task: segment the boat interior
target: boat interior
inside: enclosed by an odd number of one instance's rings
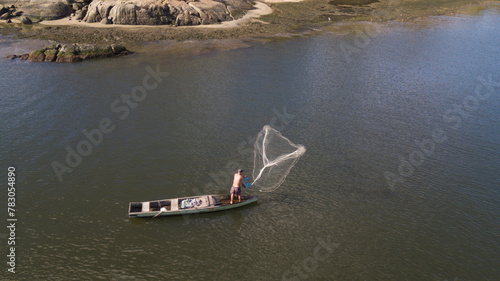
[[[220,205],[223,206],[230,205],[230,195],[215,195],[211,196],[200,196],[170,199],[154,201],[142,202],[134,202],[130,204],[130,213],[149,212],[159,212],[163,207],[167,211],[171,211],[184,210],[196,207],[200,208]],[[241,196],[243,202],[249,199],[249,196]],[[233,200],[233,204],[239,203],[236,195]]]

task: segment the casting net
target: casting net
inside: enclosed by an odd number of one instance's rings
[[[292,168],[303,154],[307,151],[303,145],[297,145],[293,143],[279,132],[267,125],[259,132],[254,147],[254,156],[253,183],[250,185],[256,185],[262,192],[269,192],[275,190],[282,184]]]

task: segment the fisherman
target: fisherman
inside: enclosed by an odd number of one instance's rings
[[[230,204],[233,204],[233,199],[234,195],[237,195],[240,203],[241,201],[241,190],[240,185],[243,185],[244,187],[244,179],[243,172],[245,172],[241,169],[238,169],[237,173],[235,173],[233,181],[233,184],[230,191],[231,197]]]

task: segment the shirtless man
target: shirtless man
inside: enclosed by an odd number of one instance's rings
[[[234,177],[233,184],[230,191],[231,197],[230,204],[233,204],[233,199],[234,195],[237,195],[240,203],[241,201],[241,190],[240,185],[243,185],[244,187],[244,179],[243,172],[245,172],[241,169],[238,169],[237,173],[235,173]]]

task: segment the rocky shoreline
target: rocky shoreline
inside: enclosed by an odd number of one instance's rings
[[[62,45],[72,45],[78,51],[69,59],[61,57],[60,61],[79,61],[90,58],[116,56],[108,51],[86,55],[79,46],[89,45],[100,46],[114,44],[126,46],[137,52],[141,52],[141,42],[184,41],[198,41],[226,39],[247,40],[266,40],[283,36],[306,34],[334,26],[338,22],[371,22],[378,23],[390,21],[406,22],[428,16],[445,15],[452,15],[456,13],[477,14],[486,9],[500,9],[499,0],[488,0],[414,0],[410,2],[398,0],[303,0],[299,2],[284,2],[298,0],[265,0],[254,5],[250,0],[165,0],[131,0],[124,2],[113,0],[17,0],[15,6],[9,5],[11,0],[0,0],[0,35],[14,36],[21,39],[40,39],[58,42]],[[28,53],[14,58],[39,61],[44,53],[43,61],[55,61],[51,53],[54,48],[50,46],[43,51],[38,50],[30,57]],[[270,10],[248,20],[249,15],[259,10],[259,4]],[[234,24],[245,18],[244,24]],[[65,17],[56,21],[52,19]]]
[[[10,0],[0,0],[0,20],[8,20],[23,15],[24,20],[52,20],[70,16],[71,20],[93,23],[129,25],[162,25],[185,26],[213,24],[237,19],[253,8],[253,3],[249,0],[170,0],[166,1],[160,0],[130,0],[126,1],[116,0],[21,0],[14,1]]]
[[[84,60],[100,58],[114,57],[127,55],[132,53],[123,46],[114,44],[107,46],[98,46],[86,44],[57,44],[33,51],[28,54],[18,55],[10,55],[6,57],[9,59],[16,59],[25,60],[33,62],[55,62],[60,63],[75,62],[79,62]]]
[[[11,19],[15,18],[19,18],[19,21],[24,24],[32,24],[32,20],[30,18],[23,15],[24,12],[21,10],[17,10],[17,9],[14,5],[6,6],[0,4],[0,20],[5,20],[7,24],[8,23],[12,23]]]
[[[167,2],[159,1],[143,1],[135,0],[126,2],[109,0],[94,0],[89,6],[83,21],[89,23],[99,22],[105,24],[138,25],[167,25],[184,26],[210,24],[233,20],[235,17],[232,12],[239,10],[249,10],[253,6],[249,0],[225,0],[217,1],[207,0],[185,1],[178,1],[172,0]]]

